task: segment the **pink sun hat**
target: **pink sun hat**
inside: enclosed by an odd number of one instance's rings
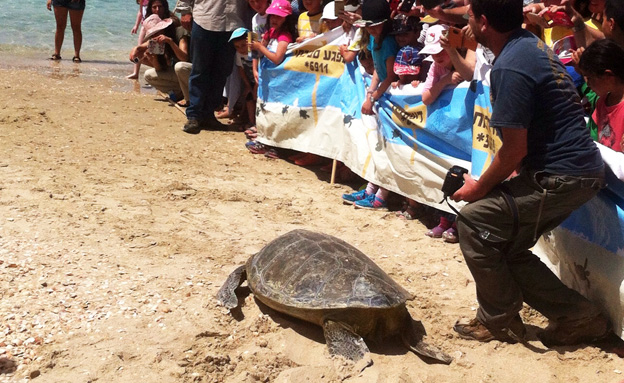
[[[162,19],[156,14],[152,14],[143,21],[143,27],[147,31],[143,41],[145,42],[155,35],[161,32],[171,25],[173,22],[172,18]]]
[[[292,14],[292,8],[290,2],[283,0],[274,0],[271,4],[266,10],[266,14],[274,15],[282,17],[286,17]]]

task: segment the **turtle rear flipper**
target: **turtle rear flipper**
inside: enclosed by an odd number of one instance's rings
[[[236,288],[242,284],[242,282],[246,280],[246,271],[245,264],[235,269],[228,277],[225,283],[219,290],[216,297],[219,303],[220,304],[229,309],[237,308],[238,304],[238,298],[235,293]]]
[[[449,364],[452,362],[453,358],[436,347],[428,344],[423,341],[424,334],[424,328],[419,328],[413,324],[411,317],[405,330],[401,335],[401,338],[406,347],[413,352],[417,354],[445,364]]]
[[[367,356],[369,350],[366,344],[362,338],[343,323],[337,322],[330,320],[326,320],[323,326],[324,334],[330,355],[340,355],[355,362],[359,361]],[[364,368],[372,364],[372,359],[363,367]]]

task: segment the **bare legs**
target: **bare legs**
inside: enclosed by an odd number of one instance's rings
[[[69,10],[70,21],[73,34],[74,48],[74,57],[80,59],[80,53],[82,42],[82,35],[81,26],[82,18],[85,10]]]
[[[81,23],[84,11],[82,10],[70,10],[65,7],[54,7],[54,11],[56,22],[55,42],[54,55],[60,57],[60,53],[64,39],[64,35],[67,23],[68,15],[69,15],[73,35],[74,45],[74,57],[80,58],[80,53],[82,41]]]
[[[64,35],[67,22],[68,9],[64,7],[54,7],[54,13],[56,21],[55,43],[54,54],[56,56],[60,56],[61,49],[64,39]]]

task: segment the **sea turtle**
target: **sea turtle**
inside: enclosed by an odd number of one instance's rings
[[[399,334],[404,343],[411,351],[436,361],[448,364],[452,361],[451,357],[423,341],[424,331],[422,327],[414,324],[405,303],[413,297],[363,253],[344,241],[330,235],[303,230],[294,230],[275,239],[248,260],[246,264],[235,269],[229,276],[217,295],[218,302],[231,310],[239,305],[235,290],[246,279],[251,290],[260,301],[275,310],[312,323],[322,326],[330,354],[341,355],[354,361],[362,359],[369,350],[362,338],[377,340]]]

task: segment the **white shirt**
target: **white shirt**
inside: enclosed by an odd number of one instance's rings
[[[218,32],[231,31],[243,26],[243,20],[247,4],[245,0],[178,0],[174,11],[183,14],[192,13],[194,22],[205,30]]]

